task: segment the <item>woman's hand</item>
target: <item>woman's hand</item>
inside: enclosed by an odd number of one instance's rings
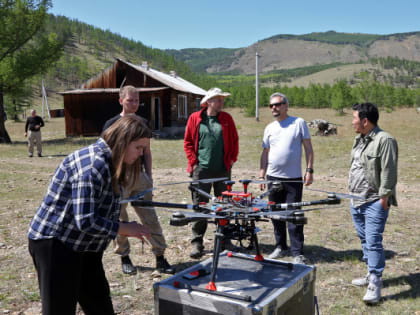
[[[148,239],[151,237],[149,229],[145,226],[138,223],[134,221],[130,222],[121,222],[119,227],[118,234],[129,237],[136,237],[142,240],[143,241],[145,241],[145,238]]]

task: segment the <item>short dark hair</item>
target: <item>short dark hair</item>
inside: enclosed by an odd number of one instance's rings
[[[352,106],[353,111],[358,111],[359,119],[367,118],[372,124],[376,126],[379,118],[379,114],[378,109],[376,105],[372,103],[363,103],[359,104],[357,103]]]

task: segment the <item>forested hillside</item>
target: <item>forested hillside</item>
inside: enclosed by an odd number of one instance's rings
[[[193,82],[206,89],[217,84],[215,80],[208,76],[194,73],[189,66],[162,50],[149,47],[138,41],[126,38],[109,30],[104,30],[85,23],[62,16],[56,16],[49,14],[47,18],[44,33],[55,32],[60,38],[64,38],[66,42],[62,56],[45,74],[38,75],[27,81],[21,89],[24,95],[5,94],[5,107],[8,117],[18,120],[18,116],[26,107],[40,104],[41,88],[41,81],[44,80],[48,95],[51,108],[62,108],[62,97],[55,93],[79,87],[82,83],[114,63],[117,57],[135,64],[140,64],[145,60],[153,68],[166,72],[174,70],[182,77]]]
[[[189,67],[182,62],[177,60],[160,49],[155,49],[147,46],[140,42],[129,39],[108,30],[101,29],[76,20],[71,20],[65,17],[49,15],[48,19],[47,27],[54,27],[67,35],[67,43],[64,54],[56,66],[49,71],[47,77],[48,82],[51,88],[59,87],[64,89],[77,87],[81,83],[113,63],[116,57],[129,61],[135,64],[140,64],[144,61],[147,61],[151,67],[164,71],[174,70],[182,76],[191,76],[193,74]]]
[[[138,41],[126,38],[109,30],[104,30],[66,17],[49,15],[45,31],[53,30],[61,37],[66,39],[64,53],[57,63],[48,72],[29,81],[24,89],[38,100],[40,93],[40,81],[44,79],[54,108],[62,108],[62,98],[54,92],[77,88],[80,84],[114,63],[116,57],[137,64],[147,61],[151,67],[166,72],[174,70],[181,76],[205,89],[217,86],[229,91],[233,95],[227,101],[227,106],[241,106],[252,116],[255,110],[255,54],[257,50],[261,54],[260,95],[260,104],[267,104],[270,93],[280,90],[290,95],[291,104],[298,106],[321,107],[333,107],[339,111],[357,101],[371,101],[387,107],[420,105],[420,47],[420,33],[411,33],[387,35],[337,33],[332,31],[324,33],[313,33],[305,35],[277,35],[260,41],[248,47],[233,49],[220,48],[204,49],[161,50],[149,47]],[[12,118],[29,103],[26,97],[19,101],[7,96],[5,100],[7,112]],[[385,50],[392,55],[396,52],[404,57],[386,56]],[[400,46],[409,47],[411,55],[407,57],[407,49],[402,51]],[[346,69],[346,74],[341,70]]]

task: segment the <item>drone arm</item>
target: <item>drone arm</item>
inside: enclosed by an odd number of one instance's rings
[[[201,210],[203,211],[207,209],[205,209],[197,205],[187,204],[169,203],[159,202],[147,200],[140,200],[136,201],[133,201],[132,204],[133,206],[146,207],[162,207],[180,209],[184,209]]]
[[[288,209],[296,207],[300,207],[313,205],[330,204],[340,204],[341,200],[338,198],[334,196],[333,196],[326,199],[310,201],[306,201],[290,203],[286,203],[276,204],[274,207],[278,209]]]
[[[195,191],[201,195],[207,198],[212,201],[216,201],[217,199],[217,198],[201,189],[193,185],[189,185],[189,188],[192,192],[193,190]]]
[[[260,196],[256,197],[256,199],[260,199],[259,200],[264,198],[268,195],[270,194],[271,190],[267,190],[267,191],[261,194]]]
[[[203,220],[203,218],[199,217],[187,217],[181,214],[178,214],[174,213],[170,219],[169,224],[172,226],[184,226],[192,222]]]

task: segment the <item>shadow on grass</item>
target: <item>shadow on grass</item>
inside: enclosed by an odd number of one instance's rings
[[[361,249],[355,249],[339,251],[335,250],[325,247],[313,245],[304,245],[304,253],[305,257],[309,260],[311,264],[322,263],[332,263],[338,261],[351,261],[355,260],[362,261],[363,254]],[[275,245],[260,244],[261,251],[264,255],[268,255],[270,253],[275,249]],[[393,251],[389,250],[385,250],[385,258],[390,259],[394,257],[397,253]]]
[[[339,251],[333,250],[329,248],[320,246],[313,245],[304,246],[305,256],[313,263],[329,262],[328,263],[339,261],[346,261],[357,260],[362,261],[363,254],[361,249],[355,249]],[[390,259],[394,257],[397,253],[391,250],[385,250],[385,258]]]
[[[415,299],[420,297],[420,273],[411,273],[411,274],[383,280],[384,287],[388,287],[395,286],[404,285],[406,284],[410,286],[410,289],[394,294],[382,297],[385,299],[390,300],[408,299],[409,298]]]
[[[201,262],[203,260],[198,260],[194,261],[189,261],[181,263],[175,264],[171,264],[172,267],[175,268],[176,272],[177,273],[190,267]],[[135,266],[138,272],[143,272],[148,271],[152,272],[156,269],[154,267],[142,266]]]

